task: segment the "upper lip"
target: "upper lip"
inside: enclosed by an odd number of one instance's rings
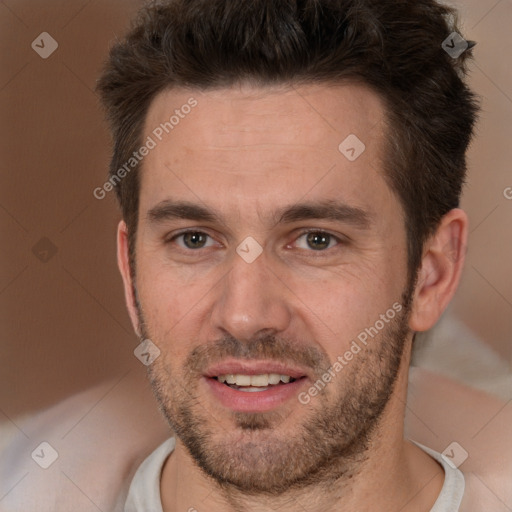
[[[295,379],[308,376],[308,372],[298,366],[276,361],[268,360],[262,360],[258,361],[252,360],[237,360],[233,359],[217,363],[211,366],[204,372],[204,376],[209,377],[217,377],[221,375],[232,374],[253,375],[272,374],[287,375]]]

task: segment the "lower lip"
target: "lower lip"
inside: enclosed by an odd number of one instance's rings
[[[305,377],[301,378],[290,383],[273,386],[266,390],[253,392],[241,391],[232,388],[214,378],[203,377],[210,390],[223,406],[238,412],[263,412],[272,410],[280,406],[290,399],[298,396],[300,388],[304,386]]]

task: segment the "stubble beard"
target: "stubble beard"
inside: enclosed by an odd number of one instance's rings
[[[171,427],[198,467],[224,490],[238,492],[250,496],[278,496],[288,491],[323,486],[327,489],[337,480],[354,476],[366,458],[368,448],[384,411],[393,393],[409,332],[408,323],[411,293],[407,290],[402,297],[402,310],[336,376],[308,405],[301,405],[297,399],[298,419],[291,428],[285,429],[286,417],[278,410],[265,413],[250,413],[234,412],[230,414],[228,430],[220,424],[226,425],[226,411],[220,408],[213,410],[198,397],[198,383],[204,364],[228,356],[250,359],[265,358],[296,362],[310,367],[320,377],[331,364],[326,354],[315,347],[299,348],[293,343],[269,335],[244,343],[227,336],[207,346],[196,347],[189,355],[182,371],[168,368],[164,354],[148,367],[149,379],[160,408]],[[152,339],[140,312],[142,337]],[[172,342],[155,340],[161,348],[172,346]]]

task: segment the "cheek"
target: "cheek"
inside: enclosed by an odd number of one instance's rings
[[[142,308],[144,320],[149,334],[162,345],[165,343],[164,350],[171,351],[175,354],[182,351],[183,345],[190,346],[186,343],[179,343],[179,339],[186,340],[197,338],[201,323],[197,319],[207,299],[207,292],[212,285],[207,286],[206,280],[198,277],[194,279],[182,276],[177,271],[147,260],[138,265],[137,284],[138,297]]]
[[[302,323],[311,329],[315,339],[324,346],[331,358],[343,353],[353,340],[368,327],[372,326],[395,304],[400,301],[405,284],[403,269],[395,259],[382,257],[377,263],[360,265],[340,268],[317,280],[294,277],[291,288],[298,299],[295,310]]]
[[[303,294],[305,307],[301,308],[304,321],[312,330],[317,341],[322,344],[332,358],[344,352],[350,343],[367,325],[374,323],[381,309],[381,303],[385,302],[378,290],[369,291],[359,280],[355,282],[347,282],[347,280],[338,280],[324,285],[320,288],[305,289]]]

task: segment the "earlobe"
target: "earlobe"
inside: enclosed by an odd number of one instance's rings
[[[442,219],[436,231],[427,241],[424,248],[422,261],[415,290],[409,325],[411,330],[421,332],[432,328],[438,320],[455,293],[459,282],[464,263],[467,243],[468,223],[467,214],[462,210],[457,208],[449,211]]]
[[[133,284],[130,269],[128,235],[128,229],[124,221],[120,221],[118,225],[117,236],[117,260],[119,269],[123,280],[125,297],[127,307],[134,330],[139,337],[141,336],[137,309],[135,301]]]

